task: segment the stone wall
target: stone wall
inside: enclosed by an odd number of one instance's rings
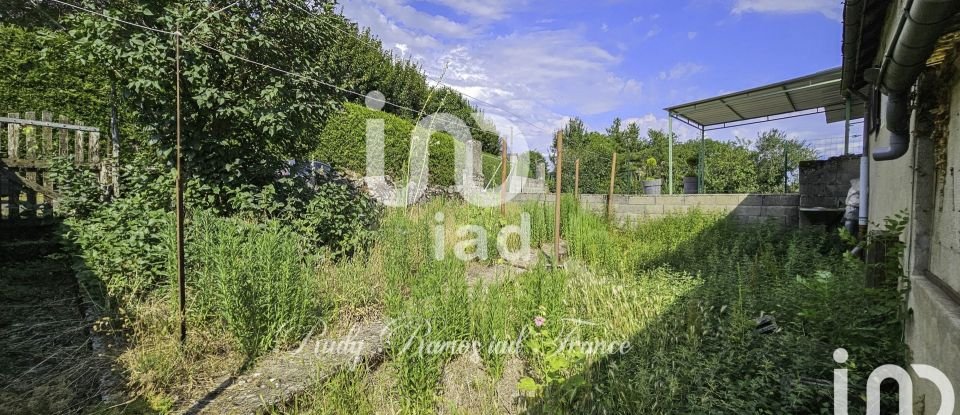
[[[834,157],[827,160],[821,160],[801,161],[799,167],[800,207],[841,208],[845,206],[846,195],[851,186],[851,180],[859,178],[859,169],[860,159],[859,155]]]
[[[744,223],[752,223],[770,221],[787,226],[796,226],[798,222],[798,207],[801,199],[798,194],[698,194],[694,195],[666,195],[658,196],[636,195],[613,195],[612,212],[618,221],[627,222],[656,218],[697,209],[705,211],[727,213],[737,220]],[[601,213],[606,213],[607,195],[585,194],[580,196],[581,207]],[[552,204],[555,199],[555,194],[539,193],[520,193],[514,198],[512,202],[543,202]]]

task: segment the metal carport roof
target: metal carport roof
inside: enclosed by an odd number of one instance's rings
[[[798,116],[820,113],[824,113],[828,123],[846,120],[847,99],[841,93],[842,68],[838,67],[809,75],[742,91],[666,108],[670,115],[684,122],[694,124],[699,129],[711,130]],[[864,104],[859,97],[850,95],[849,99],[850,119],[858,119],[863,117]],[[775,118],[787,114],[792,115]]]

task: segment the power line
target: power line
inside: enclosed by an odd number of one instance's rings
[[[50,1],[70,7],[105,18],[110,20],[144,29],[168,35],[173,35],[176,33],[169,31],[155,28],[124,20],[93,10],[80,6],[64,2],[60,0],[48,0]]]
[[[290,76],[299,78],[320,84],[354,96],[379,102],[400,109],[410,112],[419,116],[420,111],[376,97],[370,96],[319,80],[300,73],[285,70],[272,65],[267,64],[250,59],[219,49],[198,41],[192,40],[192,42],[210,50],[223,54],[247,63],[265,68]],[[106,14],[58,0],[49,0],[51,1],[71,7],[81,11],[124,24],[159,33],[170,35],[175,35],[179,33],[158,29],[113,17]],[[482,133],[492,133],[489,131],[476,128],[465,125],[468,129]],[[215,14],[234,5],[232,4],[213,13]]]
[[[492,108],[497,109],[512,116],[518,120],[526,123],[543,132],[552,132],[549,130],[541,127],[506,109],[465,93],[461,91],[457,91],[458,94],[469,98],[486,105]],[[338,31],[349,36],[353,37],[362,43],[370,47],[378,53],[383,51],[378,46],[360,37],[358,34],[346,31],[325,20],[327,19],[321,19],[321,22]],[[318,15],[291,0],[284,0],[290,4],[304,12],[313,15]],[[439,80],[435,80],[424,73],[424,77],[431,81],[435,81],[439,85],[454,89],[451,85],[444,83]]]

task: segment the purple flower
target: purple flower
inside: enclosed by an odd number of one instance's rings
[[[536,327],[541,327],[546,323],[546,319],[544,317],[540,316],[536,316],[534,320],[534,323]]]

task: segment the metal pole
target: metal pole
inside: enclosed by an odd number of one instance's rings
[[[674,182],[673,184],[674,177],[673,162],[674,164],[673,155],[673,146],[674,142],[672,122],[673,118],[672,116],[672,112],[668,112],[668,178],[668,182],[669,194],[673,195],[674,191]]]
[[[179,298],[180,340],[181,345],[185,343],[186,337],[186,308],[185,275],[184,222],[184,192],[182,157],[181,123],[180,72],[180,33],[178,27],[175,36],[175,51],[176,94],[176,210],[177,244],[177,258]]]
[[[698,192],[701,194],[705,193],[705,176],[705,142],[704,144],[705,136],[705,131],[703,127],[701,127],[700,132],[701,132],[701,136],[700,155],[698,159],[698,164],[699,172],[698,177],[699,181],[698,188]]]
[[[506,185],[507,179],[507,143],[505,139],[500,139],[502,140],[501,163],[501,178],[500,201],[500,207],[501,215],[505,215],[505,195],[507,184]]]
[[[844,146],[844,150],[843,155],[849,155],[850,135],[850,130],[851,108],[851,99],[848,93],[845,98],[845,127]]]
[[[788,152],[788,148],[786,144],[784,144],[784,162],[783,185],[783,193],[789,193],[788,184],[788,175],[789,165]]]

